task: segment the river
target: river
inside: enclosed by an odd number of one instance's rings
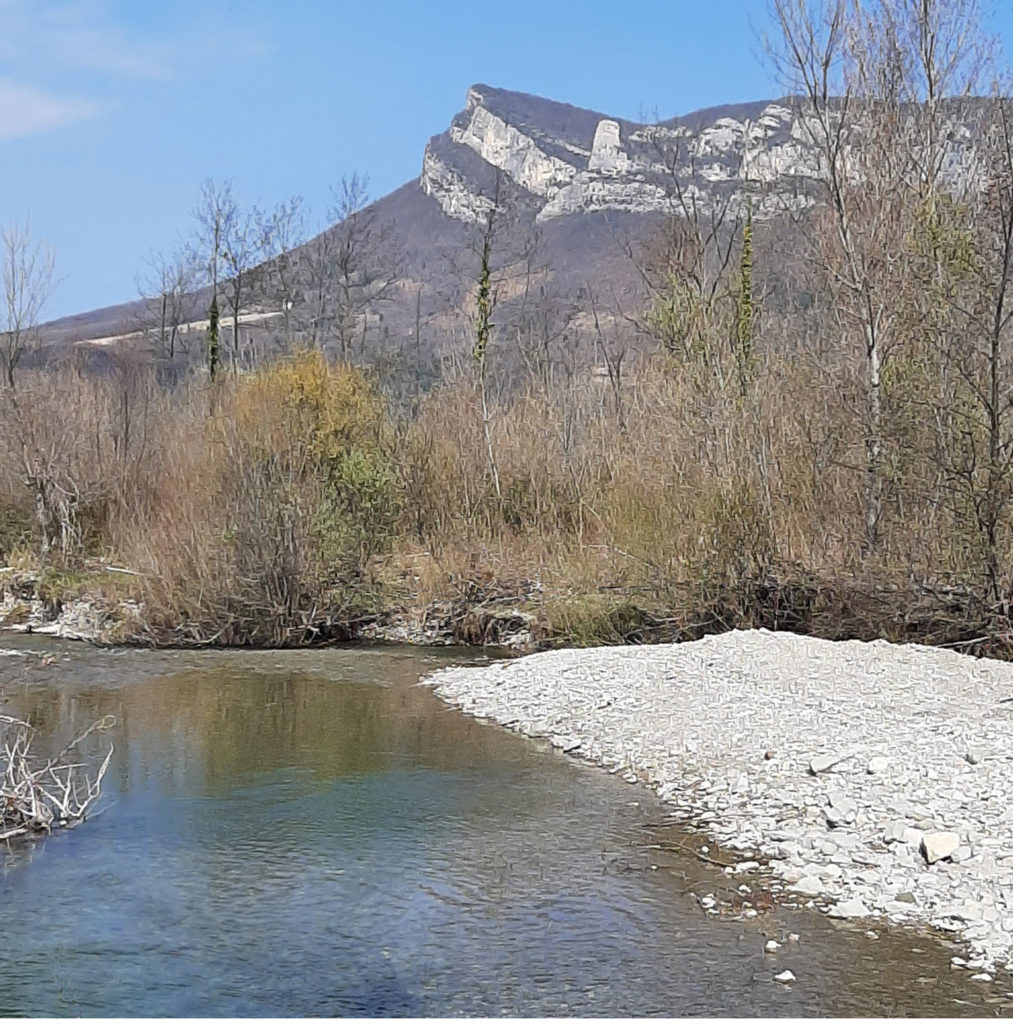
[[[0,647],[22,653],[0,657],[4,710],[26,714],[53,743],[106,714],[116,715],[114,758],[104,786],[104,810],[78,828],[0,854],[6,936],[0,951],[0,1014],[31,1016],[302,1016],[991,1015],[1011,1010],[1003,994],[948,968],[953,950],[927,935],[836,924],[812,913],[773,908],[750,920],[705,916],[696,896],[729,885],[717,870],[690,856],[649,849],[660,839],[691,838],[661,825],[665,809],[645,790],[448,708],[416,681],[428,670],[475,654],[364,647],[288,652],[192,652],[110,651],[33,636],[6,636]],[[771,980],[787,967],[798,977],[790,987]],[[775,956],[763,952],[768,936],[785,943]]]

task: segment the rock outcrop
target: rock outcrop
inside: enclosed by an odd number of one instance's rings
[[[653,124],[639,124],[528,95],[477,85],[468,90],[466,109],[455,117],[448,131],[431,139],[424,156],[421,186],[451,218],[472,222],[490,208],[489,175],[517,188],[539,222],[571,214],[610,210],[646,214],[669,211],[682,199],[706,213],[720,203],[742,211],[747,201],[758,218],[814,203],[821,159],[813,141],[816,125],[795,114],[789,100],[756,102],[712,110]],[[948,133],[942,173],[952,178],[976,173],[972,129],[955,117]],[[484,174],[470,174],[476,156],[486,167]]]

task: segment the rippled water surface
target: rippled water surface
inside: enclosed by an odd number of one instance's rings
[[[808,913],[772,909],[751,921],[705,918],[690,893],[719,890],[724,878],[696,859],[651,851],[663,809],[643,790],[447,708],[416,680],[447,656],[377,649],[194,653],[111,652],[18,636],[2,645],[31,653],[0,658],[6,708],[29,714],[45,736],[114,714],[116,754],[106,782],[107,810],[75,830],[0,856],[6,941],[0,946],[0,1013],[20,1015],[162,1016],[345,1015],[725,1015],[988,1014],[1008,1011],[1010,1003],[949,970],[950,949],[911,933],[884,933],[876,940]],[[792,931],[802,937],[771,958],[763,943]],[[788,966],[799,979],[790,989],[770,977]]]

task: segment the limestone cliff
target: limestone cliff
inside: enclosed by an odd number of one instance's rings
[[[813,185],[819,171],[819,157],[811,142],[811,128],[794,114],[787,101],[763,101],[707,111],[654,124],[639,124],[519,93],[477,85],[468,90],[466,108],[455,117],[449,130],[429,141],[423,163],[421,187],[450,217],[472,223],[490,208],[490,180],[509,181],[539,222],[570,214],[608,210],[648,213],[670,210],[678,195],[705,213],[719,203],[730,202],[732,209],[748,201],[759,218],[815,202]],[[965,124],[953,123],[944,168],[953,176],[973,173],[973,133]]]

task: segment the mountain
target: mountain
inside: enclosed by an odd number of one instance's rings
[[[643,303],[643,282],[631,254],[648,242],[655,227],[665,216],[691,207],[704,219],[721,212],[740,217],[748,206],[755,221],[773,221],[787,209],[811,205],[820,161],[789,100],[761,101],[712,108],[651,124],[642,124],[534,96],[478,84],[468,90],[465,107],[445,131],[431,138],[422,157],[421,176],[377,201],[356,216],[370,228],[360,240],[369,251],[359,253],[357,318],[361,357],[384,347],[390,359],[399,359],[397,346],[425,324],[427,353],[438,356],[452,335],[465,340],[478,261],[477,242],[492,205],[508,214],[509,229],[500,233],[501,264],[527,262],[525,298],[532,283],[562,306],[604,295],[627,311]],[[57,320],[45,326],[44,339],[53,347],[81,346],[108,351],[138,345],[146,304],[136,302]],[[299,335],[335,314],[310,316],[308,286],[286,298],[284,329]],[[250,333],[280,329],[279,300],[265,293],[252,299]],[[288,256],[289,265],[305,264],[350,228],[338,223]],[[966,125],[955,124],[947,157],[955,173],[966,166],[974,141]],[[191,304],[194,321],[204,314],[198,296]]]

